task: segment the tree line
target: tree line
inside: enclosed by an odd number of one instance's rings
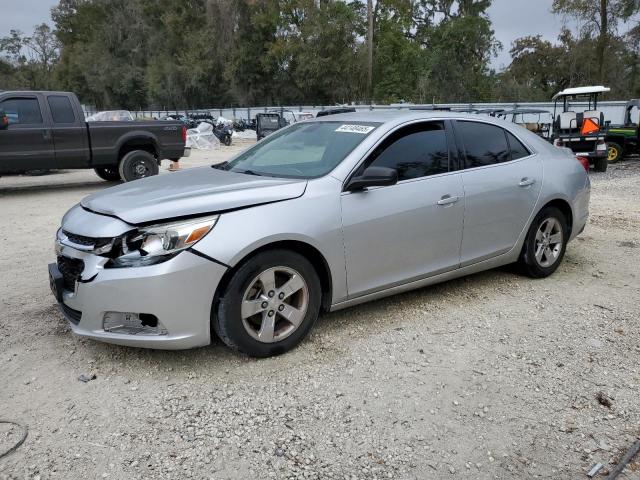
[[[101,108],[182,108],[304,104],[329,105],[353,102],[392,102],[447,103],[548,100],[554,93],[571,85],[604,84],[612,88],[611,98],[640,97],[640,0],[554,0],[552,11],[576,22],[578,29],[563,29],[554,43],[537,36],[517,38],[510,47],[501,45],[496,39],[488,13],[490,0],[210,0],[62,0],[52,10],[52,26],[38,25],[30,36],[16,30],[0,40],[0,89],[62,89],[76,92],[83,102]],[[499,73],[491,68],[491,61],[501,48],[510,48],[511,64]],[[621,24],[633,26],[620,33]]]

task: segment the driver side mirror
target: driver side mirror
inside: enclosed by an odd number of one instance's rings
[[[346,188],[347,191],[355,191],[362,190],[369,187],[380,186],[386,186],[395,185],[398,181],[398,174],[396,170],[392,168],[371,166],[365,169],[362,175],[354,177],[351,179]]]
[[[9,124],[9,119],[4,110],[0,110],[0,130],[5,130],[8,128]]]

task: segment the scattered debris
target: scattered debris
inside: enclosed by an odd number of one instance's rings
[[[89,381],[94,380],[97,378],[96,374],[81,374],[78,378],[78,380],[84,383],[88,383]]]
[[[596,394],[596,398],[600,404],[608,408],[612,408],[612,401],[613,399],[605,394],[604,392],[600,391]]]
[[[629,464],[633,458],[640,450],[640,439],[638,439],[631,447],[622,458],[618,464],[610,473],[606,480],[613,480],[617,478],[619,474],[623,472],[627,464]]]
[[[597,464],[592,467],[592,468],[587,474],[588,477],[591,478],[595,477],[598,473],[603,467],[604,465],[601,463],[597,463]]]

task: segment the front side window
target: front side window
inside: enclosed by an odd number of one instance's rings
[[[0,110],[4,110],[9,120],[9,125],[16,124],[42,124],[43,121],[39,104],[37,99],[33,98],[12,98],[1,101],[0,104]]]
[[[449,172],[449,156],[445,128],[443,122],[427,122],[412,125],[398,130],[394,132],[378,146],[365,163],[359,170],[356,175],[361,174],[367,166],[375,166],[391,168],[397,170],[399,181],[424,177]]]
[[[70,102],[68,98],[64,96],[50,96],[47,98],[54,123],[75,123],[75,116]]]
[[[345,159],[379,124],[370,122],[331,122],[311,122],[297,123],[285,129],[275,132],[248,150],[229,162],[213,166],[219,169],[248,174],[293,178],[313,178],[326,175]]]
[[[511,160],[511,156],[509,146],[505,135],[505,131],[501,128],[490,124],[467,121],[457,121],[456,128],[461,138],[466,155],[466,168],[471,168],[491,165]]]

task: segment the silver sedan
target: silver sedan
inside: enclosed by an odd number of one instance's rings
[[[253,356],[263,357],[286,352],[304,339],[321,311],[330,311],[515,262],[524,274],[536,278],[550,276],[560,265],[568,242],[581,233],[587,223],[590,186],[587,172],[571,153],[553,146],[517,125],[486,117],[445,112],[397,111],[343,114],[292,124],[225,163],[141,180],[111,188],[83,199],[64,216],[56,241],[57,261],[49,266],[51,288],[75,334],[117,344],[164,349],[192,348],[209,344],[214,333],[228,346]]]

